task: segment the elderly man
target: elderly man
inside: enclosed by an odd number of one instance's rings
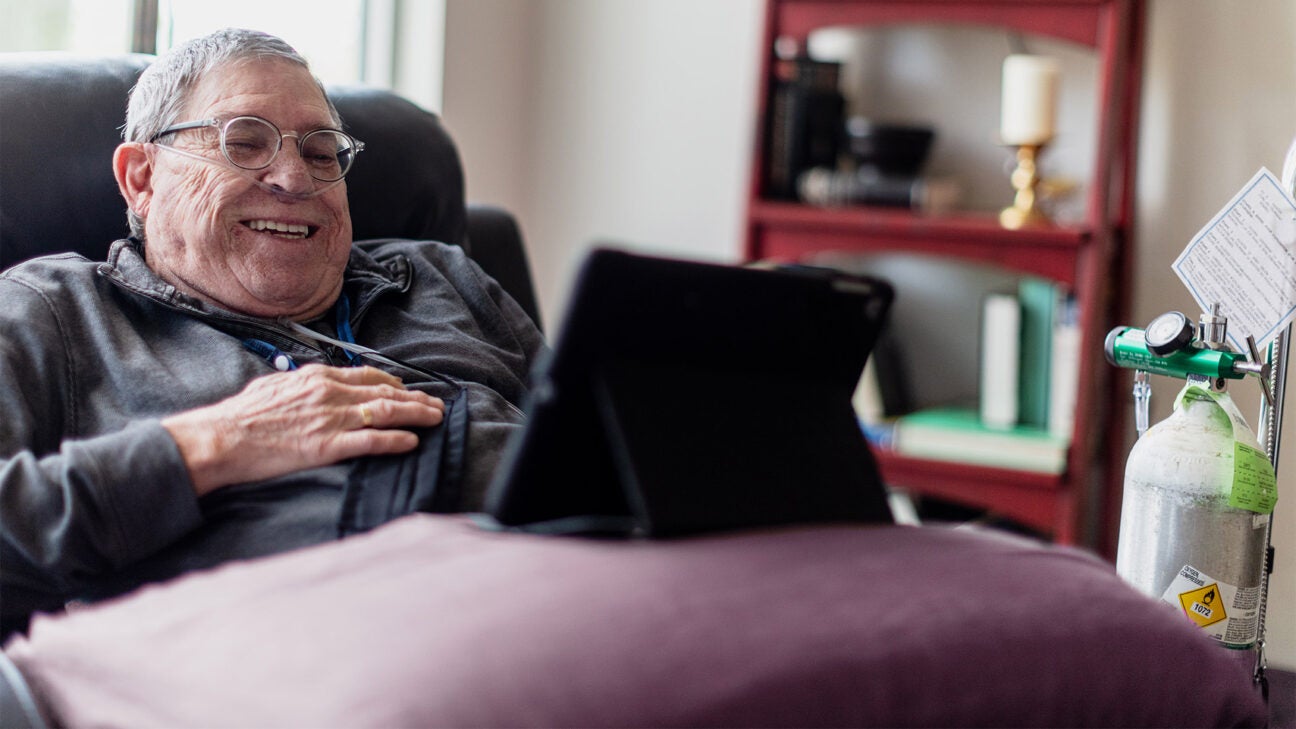
[[[60,609],[69,600],[101,598],[192,569],[331,540],[415,510],[477,509],[505,437],[522,422],[518,407],[533,359],[544,347],[541,335],[519,306],[457,248],[433,242],[353,243],[344,177],[364,145],[343,132],[335,109],[301,57],[278,38],[247,31],[223,31],[178,47],[145,70],[130,98],[124,137],[112,165],[127,207],[133,236],[115,243],[105,263],[64,256],[32,260],[0,274],[0,404],[0,614],[5,632],[24,626],[32,611]]]

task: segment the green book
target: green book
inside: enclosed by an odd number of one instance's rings
[[[896,422],[893,448],[898,454],[917,458],[964,463],[1060,475],[1065,469],[1069,441],[1052,435],[1044,427],[1021,425],[1011,429],[991,428],[983,425],[977,412],[971,409],[955,408],[933,408],[903,416]]]
[[[1021,309],[1019,378],[1018,383],[1018,422],[1025,425],[1047,427],[1049,423],[1049,404],[1052,340],[1058,300],[1058,288],[1052,281],[1037,277],[1024,277],[1019,281],[1018,294]]]

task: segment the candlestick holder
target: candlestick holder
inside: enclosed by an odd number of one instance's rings
[[[1041,142],[1016,145],[1016,156],[1017,164],[1010,177],[1011,184],[1016,192],[1013,205],[1002,210],[999,217],[1001,225],[1007,228],[1015,229],[1034,224],[1048,224],[1052,222],[1038,207],[1038,190],[1041,180],[1037,167],[1036,160],[1047,142]]]

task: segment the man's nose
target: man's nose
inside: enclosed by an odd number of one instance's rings
[[[305,195],[313,192],[316,182],[300,152],[298,134],[285,134],[280,150],[263,174],[263,181],[275,188],[294,195]]]

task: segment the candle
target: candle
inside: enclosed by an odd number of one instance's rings
[[[1009,145],[1042,144],[1053,137],[1055,130],[1056,103],[1060,70],[1057,60],[1051,57],[1016,54],[1006,57],[1003,66],[1003,78],[1000,137],[1002,142]]]

